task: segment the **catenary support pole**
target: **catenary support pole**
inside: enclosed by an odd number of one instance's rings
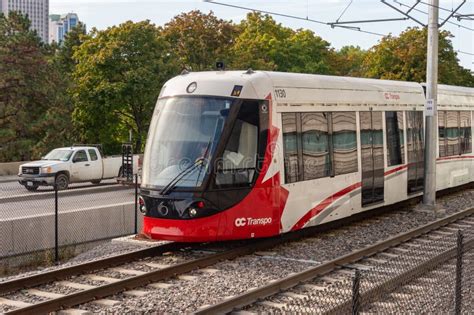
[[[438,31],[439,27],[439,0],[430,0],[429,13],[427,56],[426,102],[425,107],[425,145],[424,178],[424,187],[423,204],[434,209],[436,205],[436,151],[437,104],[438,63],[438,47],[439,35]]]

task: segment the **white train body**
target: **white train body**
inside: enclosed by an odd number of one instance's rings
[[[145,232],[153,237],[177,240],[214,240],[270,236],[347,217],[360,212],[402,201],[422,193],[423,181],[423,135],[425,94],[423,86],[417,83],[369,79],[269,72],[222,71],[184,74],[171,80],[163,88],[160,99],[191,95],[210,96],[266,102],[269,113],[268,140],[264,165],[258,172],[261,179],[254,183],[252,188],[264,187],[258,197],[244,197],[231,208],[236,209],[248,198],[258,207],[258,200],[272,205],[270,212],[255,210],[253,216],[220,209],[195,224],[216,224],[225,226],[217,229],[215,235],[184,228],[195,223],[188,218],[181,223],[150,215],[145,217]],[[474,108],[474,89],[440,85],[438,98],[439,130],[437,145],[436,188],[440,190],[472,182],[474,168],[472,148],[472,112]],[[259,233],[259,230],[267,217],[275,227],[271,232]],[[144,190],[150,179],[144,171]],[[144,169],[152,166],[145,155]],[[171,228],[181,229],[179,233],[170,235]],[[167,226],[166,231],[155,227],[163,225]],[[188,90],[192,83],[196,84],[193,91]],[[196,238],[192,233],[205,233]],[[260,220],[251,225],[250,220]],[[241,230],[243,224],[247,230]]]

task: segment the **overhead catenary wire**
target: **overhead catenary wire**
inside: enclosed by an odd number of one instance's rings
[[[463,25],[461,24],[450,21],[447,21],[448,24],[454,25],[470,31],[474,31],[474,29]],[[411,6],[399,1],[400,0],[393,0],[393,2],[402,6],[409,8],[411,8]],[[419,9],[413,8],[412,10],[423,14],[426,15],[428,15],[428,13],[424,11]]]
[[[331,25],[331,23],[326,22],[319,20],[311,19],[307,17],[303,17],[292,15],[276,12],[265,10],[258,9],[242,6],[236,5],[220,2],[209,0],[205,0],[205,2],[217,5],[229,7],[249,11],[262,13],[277,16],[306,21],[322,25],[329,26],[332,28],[338,27],[339,28],[350,30],[377,36],[383,37],[387,36],[387,34],[383,34],[375,32],[364,30],[358,27],[348,27],[335,25]]]

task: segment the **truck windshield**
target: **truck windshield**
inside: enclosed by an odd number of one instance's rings
[[[162,188],[168,185],[182,172],[201,159],[203,160],[202,166],[194,168],[177,181],[173,186],[177,188],[193,188],[200,187],[210,168],[209,162],[214,154],[230,109],[234,100],[225,98],[211,97],[174,97],[159,100],[150,126],[145,153],[143,168],[143,179],[142,186],[149,188]]]
[[[70,158],[73,152],[73,150],[68,150],[57,149],[50,151],[46,156],[42,158],[42,160],[46,160],[63,161],[68,161]]]

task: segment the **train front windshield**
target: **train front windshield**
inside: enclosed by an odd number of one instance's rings
[[[206,97],[174,97],[159,100],[150,127],[145,156],[143,172],[143,186],[149,188],[162,188],[174,181],[177,188],[196,188],[201,186],[210,167],[209,162],[214,155],[230,110],[234,102],[233,99]]]

